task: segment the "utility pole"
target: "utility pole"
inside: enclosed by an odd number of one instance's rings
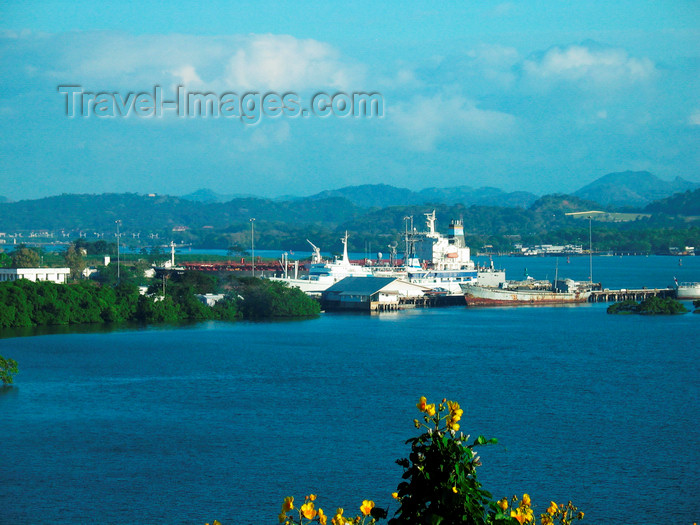
[[[413,216],[404,216],[405,226],[405,244],[404,263],[404,267],[408,267],[408,260],[410,248],[409,247],[409,219],[411,222],[411,233],[413,228]]]
[[[121,220],[117,220],[115,221],[117,228],[117,284],[120,284],[120,228]]]
[[[251,228],[251,243],[252,265],[252,276],[255,277],[255,262],[254,241],[254,224],[255,218],[250,218]]]
[[[589,271],[589,277],[591,285],[593,283],[592,274],[592,216],[589,216]]]

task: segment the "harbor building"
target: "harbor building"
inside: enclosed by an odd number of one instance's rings
[[[70,274],[70,268],[10,268],[6,269],[0,269],[0,282],[9,281],[15,281],[21,279],[26,279],[33,282],[44,281],[49,281],[58,284],[65,284]]]
[[[378,311],[392,310],[412,306],[421,301],[426,292],[430,291],[429,287],[404,281],[390,277],[346,277],[331,286],[322,293],[322,306],[328,310],[345,310]]]

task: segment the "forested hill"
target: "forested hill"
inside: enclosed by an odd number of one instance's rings
[[[258,225],[276,225],[280,231],[294,230],[298,226],[314,226],[333,229],[342,225],[352,230],[365,229],[366,217],[375,217],[401,215],[400,220],[408,213],[417,216],[416,227],[423,228],[423,214],[435,207],[444,227],[451,218],[471,217],[470,222],[480,223],[479,216],[498,216],[507,224],[521,221],[519,230],[526,227],[531,221],[525,217],[541,216],[551,218],[555,212],[562,216],[567,212],[602,208],[599,204],[566,195],[548,195],[536,200],[529,208],[494,206],[469,206],[459,203],[412,204],[380,208],[376,206],[361,207],[340,196],[313,197],[283,201],[255,198],[238,198],[225,203],[211,202],[195,202],[172,196],[148,196],[129,193],[125,194],[68,194],[36,200],[0,204],[0,223],[5,232],[33,230],[102,232],[115,230],[115,221],[121,220],[122,231],[159,231],[182,227],[189,230],[208,229],[216,230],[239,229],[253,217]]]
[[[201,203],[170,196],[151,197],[129,193],[125,194],[68,194],[36,200],[29,200],[0,204],[0,223],[5,231],[26,230],[79,230],[113,231],[116,220],[121,220],[125,230],[157,230],[183,226],[190,228],[201,228],[209,226],[219,230],[240,222],[247,222],[253,217],[260,221],[332,225],[349,220],[359,214],[361,210],[347,200],[337,197],[315,200],[305,199],[281,202],[257,198],[242,198],[223,203]]]
[[[7,244],[10,235],[23,234],[10,243],[63,241],[79,237],[94,238],[96,233],[111,239],[115,233],[115,221],[120,220],[124,242],[134,249],[154,243],[165,244],[172,240],[195,247],[244,250],[250,246],[251,218],[254,218],[255,246],[261,249],[307,250],[307,239],[328,250],[337,250],[340,245],[339,239],[347,229],[350,233],[350,250],[359,251],[374,246],[375,250],[386,252],[388,246],[400,242],[406,227],[405,217],[413,217],[413,226],[420,231],[425,228],[425,213],[436,210],[438,231],[445,232],[451,219],[463,219],[468,245],[475,247],[491,245],[496,249],[511,250],[515,243],[579,244],[587,235],[587,225],[566,213],[593,210],[615,211],[598,203],[567,195],[555,194],[541,197],[527,208],[454,204],[417,204],[385,207],[361,207],[340,196],[314,197],[284,201],[255,198],[239,198],[226,202],[195,202],[172,196],[146,196],[134,194],[66,195],[30,201],[0,203],[0,224]],[[670,246],[700,246],[697,190],[664,200],[649,208],[648,214],[607,214],[595,227],[599,249],[662,252]],[[48,229],[50,234],[33,238],[30,233]],[[684,212],[695,216],[678,219]]]
[[[471,205],[528,208],[540,197],[527,191],[515,191],[509,192],[493,187],[482,187],[476,188],[466,185],[442,188],[432,187],[416,191],[384,184],[365,184],[324,191],[307,197],[291,196],[277,197],[274,201],[322,200],[334,197],[343,198],[362,208],[386,208],[392,206],[428,205],[436,204],[473,206]],[[669,181],[663,180],[646,171],[627,171],[604,175],[574,192],[574,196],[582,199],[599,203],[598,207],[615,208],[629,208],[639,211],[653,201],[671,196],[675,193],[700,188],[700,183],[685,180],[679,177]],[[210,203],[217,202],[222,203],[237,199],[254,197],[249,195],[233,194],[220,194],[208,189],[201,189],[181,197],[185,200]]]
[[[452,205],[461,204],[466,206],[477,205],[528,208],[538,197],[531,193],[522,191],[506,192],[498,188],[488,187],[474,188],[470,186],[461,186],[445,188],[428,188],[415,192],[405,188],[399,188],[384,184],[366,184],[368,185],[350,186],[335,190],[328,190],[306,198],[315,200],[336,197],[344,198],[358,206],[366,208],[384,208],[392,206],[421,205],[439,204]]]
[[[651,213],[661,213],[669,215],[692,216],[700,216],[700,189],[675,194],[670,197],[653,202],[646,207],[645,211]]]
[[[578,197],[594,201],[606,206],[619,207],[629,207],[640,209],[653,201],[665,198],[679,192],[700,188],[700,183],[688,181],[678,177],[670,181],[665,181],[646,171],[625,171],[627,172],[611,173],[603,176],[573,193]]]

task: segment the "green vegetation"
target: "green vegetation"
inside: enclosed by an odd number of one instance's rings
[[[17,362],[12,359],[7,359],[0,355],[0,379],[4,385],[11,385],[13,382],[13,378],[14,374],[18,373],[18,369]]]
[[[688,190],[654,202],[645,207],[645,211],[653,213],[661,213],[674,216],[680,215],[683,216],[700,216],[700,189],[695,189],[694,191]]]
[[[519,525],[536,523],[535,508],[528,494],[495,500],[477,479],[477,469],[481,464],[478,447],[497,443],[497,439],[487,439],[481,435],[471,442],[460,431],[460,422],[463,412],[458,403],[444,399],[439,405],[427,403],[426,397],[421,397],[416,407],[423,413],[422,420],[414,419],[415,428],[424,430],[422,434],[407,441],[411,448],[409,457],[396,461],[404,469],[403,480],[392,495],[399,505],[392,518],[388,520],[388,525]],[[373,500],[363,500],[358,515],[339,507],[330,520],[322,508],[317,507],[316,494],[305,496],[302,504],[295,508],[294,496],[284,498],[278,520],[285,525],[329,525],[369,525],[388,518],[389,510],[378,507]],[[584,515],[570,500],[567,504],[552,502],[539,513],[538,525],[568,525],[584,519]],[[217,520],[213,525],[221,525]]]
[[[682,303],[672,298],[651,297],[639,303],[633,300],[628,300],[612,304],[607,310],[607,314],[631,314],[654,315],[670,315],[687,313],[688,311]]]
[[[36,250],[20,245],[13,252],[11,258],[11,268],[31,268],[39,266],[40,260],[40,255]]]
[[[227,294],[211,308],[195,297],[195,293],[208,293],[218,286],[216,279],[193,272],[187,272],[166,283],[166,296],[155,294],[148,296],[139,294],[138,286],[126,281],[115,285],[84,281],[70,285],[59,285],[49,282],[32,282],[24,280],[0,283],[0,328],[45,325],[62,325],[135,321],[146,323],[171,322],[186,320],[220,320],[255,319],[281,317],[302,317],[319,315],[320,309],[318,303],[299,290],[290,288],[281,283],[249,278],[239,279],[231,278],[226,282]]]
[[[316,316],[320,311],[320,307],[317,301],[312,299],[299,289],[289,287],[284,283],[255,278],[240,278],[237,292],[245,298],[238,302],[242,316],[247,319],[256,319],[307,316]]]
[[[413,215],[415,227],[423,229],[423,213],[436,209],[439,230],[445,232],[450,219],[462,218],[468,243],[475,252],[490,244],[496,252],[512,251],[515,243],[534,244],[588,244],[588,221],[565,214],[600,209],[609,213],[594,219],[593,238],[595,250],[602,251],[667,254],[669,246],[700,246],[700,234],[697,190],[680,193],[648,206],[645,213],[619,213],[641,211],[649,196],[642,196],[636,209],[620,209],[590,200],[597,192],[578,196],[556,194],[543,196],[509,194],[493,188],[472,189],[467,187],[440,189],[432,188],[418,192],[378,185],[344,188],[308,197],[279,200],[245,197],[223,202],[197,202],[170,196],[149,197],[133,194],[64,195],[37,200],[0,204],[0,221],[6,231],[91,229],[112,239],[115,231],[114,220],[122,218],[122,244],[133,251],[146,250],[135,258],[152,259],[158,255],[148,243],[165,243],[171,240],[198,248],[232,249],[231,257],[249,248],[251,231],[249,217],[255,217],[255,245],[261,249],[308,250],[307,238],[327,250],[339,250],[338,240],[347,229],[350,233],[350,251],[387,252],[387,245],[397,243],[401,246],[405,227],[404,217]],[[91,257],[116,254],[116,243],[103,240],[92,242],[80,239],[74,245],[89,266]],[[671,188],[687,189],[684,182],[665,184],[656,189],[650,186],[648,194],[666,196]],[[629,186],[642,175],[632,173],[612,182]],[[163,241],[148,241],[148,234],[152,234]],[[50,253],[45,253],[45,262],[49,264]],[[125,261],[135,256],[122,254]]]

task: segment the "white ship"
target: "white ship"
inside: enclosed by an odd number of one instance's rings
[[[492,261],[489,267],[476,267],[470,256],[470,249],[465,243],[462,221],[454,220],[450,223],[448,235],[445,237],[435,230],[436,210],[425,214],[427,228],[426,232],[406,231],[406,247],[403,267],[381,266],[362,266],[351,264],[348,257],[347,232],[343,240],[343,255],[341,259],[326,263],[321,259],[320,249],[308,240],[313,248],[312,263],[309,270],[308,276],[291,278],[287,276],[273,279],[281,280],[310,294],[319,294],[336,282],[348,276],[361,277],[373,276],[378,277],[393,277],[430,288],[441,294],[454,295],[462,295],[460,284],[469,283],[492,287],[496,287],[505,281],[505,271],[494,268]],[[287,267],[286,262],[282,263],[283,268]]]
[[[347,277],[368,277],[373,275],[371,270],[365,267],[350,263],[348,255],[348,236],[347,231],[341,241],[343,245],[343,253],[342,258],[331,261],[323,261],[319,248],[307,239],[313,250],[312,259],[308,274],[300,278],[296,276],[292,278],[287,276],[283,277],[271,277],[270,279],[285,282],[291,286],[298,288],[310,295],[319,295],[335,283]],[[282,265],[286,269],[286,262]]]
[[[676,295],[677,299],[682,300],[695,300],[700,299],[700,282],[684,282],[678,283],[678,281],[674,279],[676,286]]]
[[[477,268],[471,258],[470,249],[465,242],[462,220],[451,220],[446,238],[435,230],[436,215],[434,211],[425,214],[426,218],[427,231],[423,233],[414,233],[406,236],[407,254],[405,267],[406,281],[443,291],[451,295],[457,295],[462,293],[460,285],[468,283],[486,286],[496,286],[505,281],[505,271],[494,269],[493,262],[489,267]]]

